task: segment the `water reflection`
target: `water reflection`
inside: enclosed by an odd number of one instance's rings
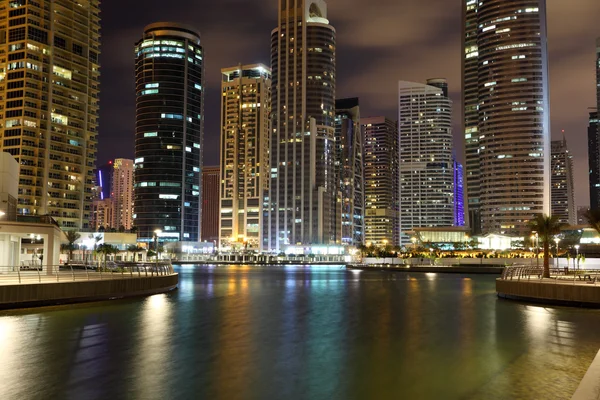
[[[500,300],[495,296],[494,277],[364,271],[357,273],[333,267],[217,267],[182,268],[179,291],[141,299],[13,313],[0,315],[0,399],[24,398],[245,399],[470,399],[569,398],[600,346],[600,311],[532,306]]]
[[[174,367],[170,361],[174,346],[173,329],[173,304],[169,302],[166,294],[158,294],[145,299],[140,310],[140,322],[136,339],[134,364],[135,386],[135,392],[142,398],[146,399],[157,398],[169,398],[168,388],[168,370]]]

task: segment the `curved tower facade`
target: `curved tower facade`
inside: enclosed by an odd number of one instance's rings
[[[145,28],[143,38],[135,45],[136,65],[136,96],[135,185],[135,225],[142,240],[151,240],[156,230],[162,231],[159,235],[161,241],[200,241],[201,165],[202,167],[204,77],[203,70],[203,54],[199,34],[190,28],[175,23],[154,23]]]
[[[547,41],[545,0],[491,0],[472,2],[477,16],[476,41],[465,35],[465,42],[476,43],[476,54],[471,53],[471,57],[477,59],[477,85],[465,85],[465,99],[473,99],[473,90],[477,90],[477,130],[470,133],[477,136],[477,152],[469,151],[469,141],[467,137],[467,182],[469,186],[469,195],[479,192],[478,204],[481,215],[481,226],[483,233],[497,233],[519,236],[529,234],[528,222],[535,214],[550,214],[550,144]],[[465,120],[471,125],[469,105],[465,104]],[[472,176],[478,176],[479,191],[474,181]],[[462,74],[474,73],[466,70]]]
[[[277,251],[291,245],[298,246],[335,243],[335,212],[331,208],[337,193],[333,168],[335,105],[335,29],[328,23],[326,3],[321,0],[281,0],[279,4],[279,26],[272,32],[271,49],[272,75],[271,182],[269,192],[264,201],[268,208],[263,248]]]

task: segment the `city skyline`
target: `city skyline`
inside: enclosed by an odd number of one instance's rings
[[[236,1],[236,11],[227,14],[230,22],[226,31],[221,24],[225,10],[231,5],[231,1],[224,1],[207,8],[204,2],[182,1],[181,7],[173,8],[160,7],[159,3],[149,5],[140,11],[137,0],[122,4],[103,3],[103,42],[101,107],[99,166],[112,158],[133,156],[127,145],[116,148],[110,144],[117,138],[125,138],[133,145],[133,119],[135,98],[133,84],[133,64],[130,49],[144,25],[161,20],[170,20],[188,23],[199,30],[208,55],[206,78],[206,129],[205,142],[208,156],[205,165],[218,164],[220,69],[240,62],[269,64],[269,34],[276,21],[276,2],[270,7],[258,8],[248,1]],[[407,2],[374,1],[366,8],[357,0],[349,8],[347,2],[329,0],[329,13],[340,38],[337,97],[360,97],[362,117],[381,115],[395,118],[397,103],[395,91],[387,85],[388,76],[398,80],[423,81],[432,76],[446,76],[450,83],[450,96],[456,105],[460,100],[460,1],[448,6],[446,1],[435,0],[418,6]],[[548,4],[551,110],[553,139],[559,139],[561,129],[565,129],[569,141],[573,143],[577,205],[586,205],[589,200],[587,178],[587,149],[585,145],[588,119],[587,108],[595,105],[595,40],[600,34],[592,20],[600,11],[600,4],[589,0],[576,7],[556,3]],[[455,107],[453,118],[455,138],[459,137],[460,111]],[[423,36],[415,27],[424,22],[433,27]],[[448,60],[442,64],[437,61],[440,57]],[[225,41],[229,44],[226,49],[220,46]],[[133,15],[133,19],[122,16]]]

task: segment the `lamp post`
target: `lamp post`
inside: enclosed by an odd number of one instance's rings
[[[531,235],[532,244],[535,244],[536,254],[536,267],[539,268],[539,236],[537,232],[533,232],[532,237]]]
[[[576,250],[576,264],[577,262],[576,267],[578,271],[579,269],[579,252],[580,244],[579,246],[578,244],[574,246]]]
[[[560,240],[559,238],[555,238],[554,240],[556,244],[556,266],[558,269],[559,265],[558,261],[559,245]]]
[[[161,229],[157,229],[154,231],[155,247],[156,252],[155,259],[155,263],[158,264],[158,252],[159,248],[158,247],[159,243],[158,240],[159,236],[162,232],[162,230]]]

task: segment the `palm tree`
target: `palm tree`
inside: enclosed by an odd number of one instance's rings
[[[68,262],[70,263],[72,259],[73,253],[75,249],[75,242],[80,239],[81,235],[78,232],[74,231],[68,231],[64,232],[66,238],[68,242],[68,245],[67,245],[63,248],[68,251],[69,256],[68,257]]]
[[[534,219],[529,222],[529,226],[533,232],[537,233],[539,239],[542,243],[544,251],[543,278],[550,278],[549,260],[550,244],[553,237],[561,232],[561,229],[564,224],[560,224],[558,216],[549,216],[541,214],[537,214]]]
[[[596,232],[600,234],[600,209],[594,209],[592,210],[588,210],[584,215],[587,220],[589,224]]]
[[[133,253],[133,262],[136,262],[136,258],[138,253],[143,250],[142,248],[136,245],[129,245],[127,249],[127,255],[128,257],[128,253],[131,252]]]

